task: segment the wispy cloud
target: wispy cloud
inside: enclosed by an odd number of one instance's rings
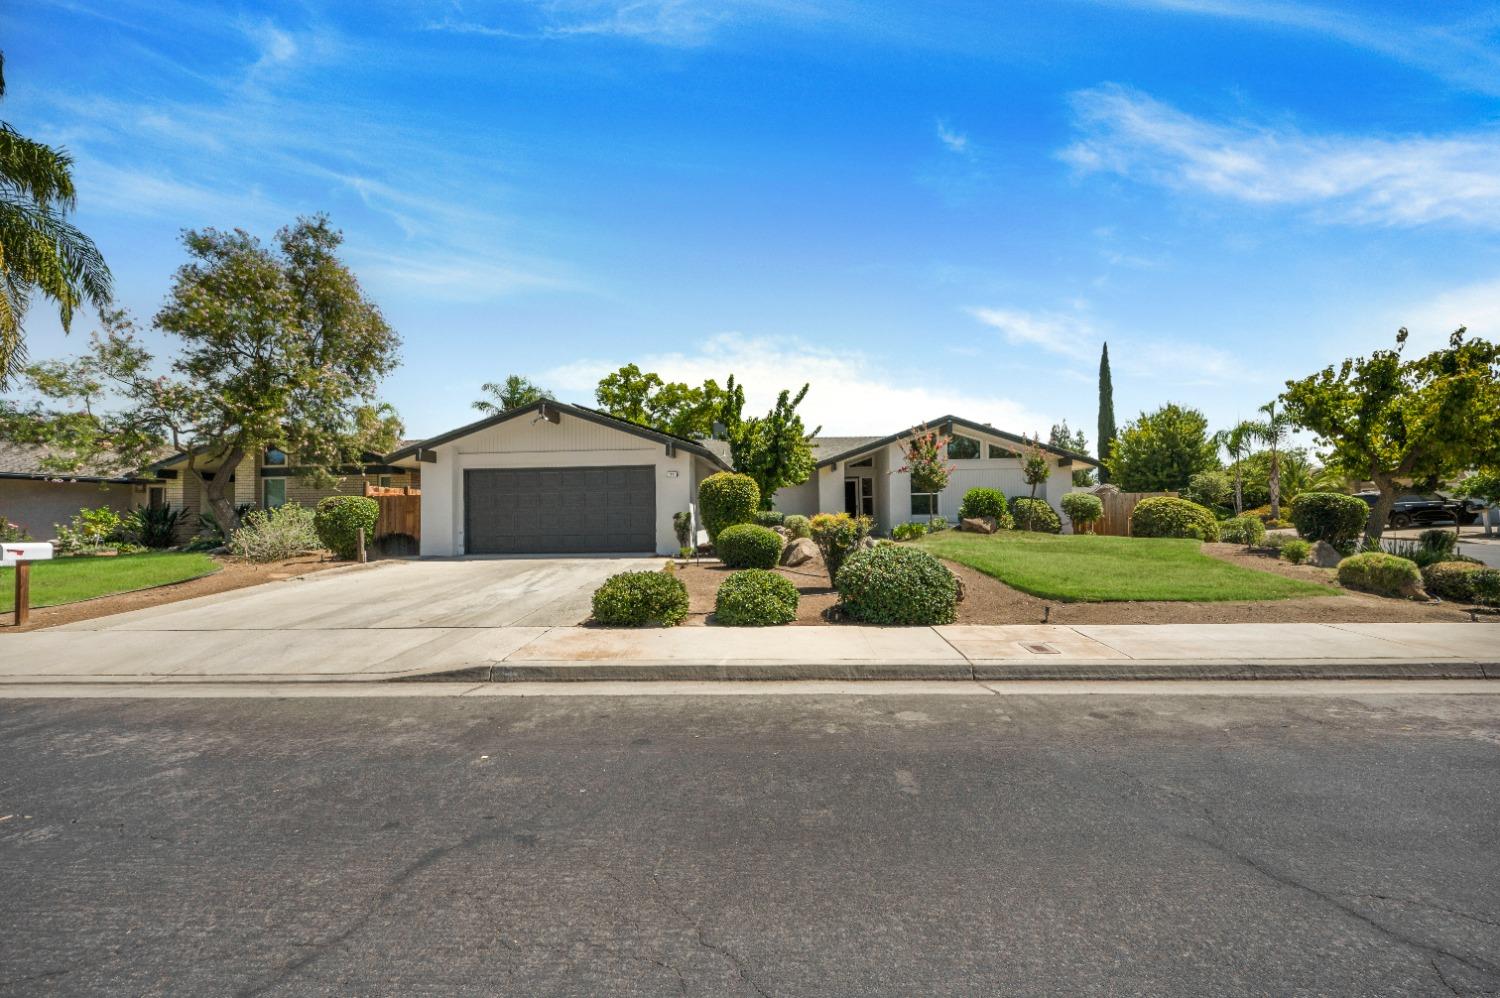
[[[817,4],[792,0],[533,0],[506,6],[498,13],[471,12],[473,4],[455,5],[455,13],[424,25],[430,31],[514,39],[558,39],[592,37],[613,37],[666,46],[691,47],[707,44],[726,25],[773,16],[820,20],[824,13]]]
[[[1088,318],[1080,314],[1049,311],[1029,311],[1013,308],[971,307],[966,310],[973,318],[999,332],[1009,344],[1034,346],[1054,354],[1080,359],[1096,354],[1104,338]]]
[[[1346,223],[1410,226],[1441,222],[1490,228],[1500,226],[1500,131],[1479,131],[1448,136],[1361,137],[1308,135],[1290,128],[1204,121],[1132,89],[1109,84],[1072,95],[1081,139],[1061,152],[1061,157],[1082,172],[1109,172],[1177,189],[1189,189],[1248,203],[1306,206],[1321,219]]]
[[[939,119],[936,123],[936,133],[939,140],[949,151],[959,154],[966,154],[969,150],[969,139],[967,135],[955,130],[944,119]]]
[[[1032,432],[1062,415],[1039,413],[1005,396],[959,391],[941,383],[930,387],[859,352],[826,350],[795,338],[747,337],[726,333],[706,339],[698,351],[577,361],[542,373],[537,380],[567,397],[586,402],[600,378],[629,360],[668,379],[697,383],[711,377],[721,384],[731,372],[747,389],[747,412],[768,409],[781,389],[798,389],[804,381],[812,386],[800,410],[808,427],[820,425],[827,434],[885,433],[951,412],[1020,432]]]
[[[1399,312],[1399,324],[1405,325],[1410,331],[1409,351],[1436,349],[1446,344],[1449,335],[1460,326],[1467,326],[1470,335],[1500,341],[1500,276],[1448,289],[1425,300],[1416,302]],[[1389,331],[1393,337],[1396,330],[1393,326]]]

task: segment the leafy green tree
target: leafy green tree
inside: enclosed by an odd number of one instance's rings
[[[1483,502],[1490,507],[1500,506],[1500,465],[1493,468],[1480,469],[1462,480],[1453,489],[1454,494],[1462,498],[1470,498]],[[1490,513],[1487,509],[1482,517],[1485,536],[1492,536],[1493,532]]]
[[[1099,479],[1102,484],[1112,482],[1112,460],[1117,437],[1112,388],[1112,381],[1107,343],[1103,344],[1098,379],[1098,437]]]
[[[38,293],[56,303],[64,331],[70,329],[75,310],[84,303],[103,311],[112,298],[112,276],[93,242],[67,219],[77,203],[70,155],[23,136],[7,122],[0,122],[0,388],[7,384],[25,359],[23,322],[33,294]],[[0,55],[0,98],[5,94],[3,55]]]
[[[1088,454],[1088,443],[1083,430],[1072,431],[1069,427],[1067,421],[1053,425],[1049,434],[1049,445],[1082,454]],[[1076,486],[1086,486],[1093,483],[1094,471],[1086,467],[1072,471],[1072,483]]]
[[[1254,438],[1253,424],[1247,421],[1241,421],[1228,429],[1219,431],[1214,435],[1213,440],[1216,446],[1228,452],[1231,458],[1231,470],[1233,478],[1234,512],[1237,517],[1244,511],[1243,476],[1242,463]]]
[[[727,392],[712,379],[706,380],[702,386],[694,387],[682,382],[666,382],[655,372],[643,372],[636,364],[628,364],[602,379],[596,388],[595,401],[611,415],[684,438],[706,438],[713,435],[713,426],[728,398]]]
[[[1112,480],[1124,492],[1172,491],[1184,489],[1193,474],[1219,467],[1218,446],[1208,434],[1206,417],[1200,411],[1170,403],[1152,412],[1143,413],[1134,421],[1128,424],[1115,442],[1109,464]]]
[[[777,489],[804,483],[816,468],[810,444],[822,427],[808,433],[797,410],[810,388],[806,383],[794,397],[789,390],[780,391],[775,405],[765,417],[743,418],[744,391],[730,376],[725,394],[729,402],[720,410],[730,446],[734,471],[751,476],[760,488],[760,504],[762,509],[771,509]]]
[[[508,376],[503,383],[489,382],[482,385],[482,390],[490,397],[477,400],[471,405],[474,409],[489,415],[495,415],[511,409],[528,405],[541,400],[554,398],[550,392],[538,386],[522,376],[513,374]]]
[[[230,474],[211,474],[274,445],[292,455],[302,477],[312,484],[328,484],[369,451],[384,452],[392,448],[402,428],[393,411],[374,397],[378,381],[396,367],[399,339],[335,253],[343,238],[321,215],[279,230],[274,249],[241,230],[188,231],[182,238],[192,260],[178,270],[166,303],[155,318],[155,328],[178,341],[168,376],[156,376],[153,358],[123,311],[106,311],[88,353],[74,361],[37,364],[27,370],[32,402],[0,401],[0,430],[11,439],[49,445],[58,471],[76,468],[107,454],[124,466],[143,466],[165,444],[188,455],[188,473],[200,481],[209,512],[228,534],[239,525]]]
[[[1500,465],[1500,347],[1483,339],[1466,339],[1467,330],[1461,326],[1450,338],[1448,346],[1415,359],[1402,357],[1408,334],[1404,327],[1397,333],[1395,350],[1377,350],[1368,357],[1348,359],[1301,380],[1289,381],[1282,397],[1289,420],[1317,435],[1320,446],[1328,449],[1326,461],[1347,473],[1372,480],[1380,493],[1366,525],[1366,541],[1378,541],[1403,482],[1454,478],[1462,469]]]
[[[1265,414],[1265,419],[1250,423],[1252,438],[1267,445],[1269,456],[1269,474],[1268,481],[1269,501],[1272,519],[1280,519],[1281,480],[1280,451],[1290,437],[1293,425],[1285,413],[1277,413],[1275,400],[1261,407],[1259,411]]]
[[[1051,469],[1048,455],[1040,448],[1038,440],[1032,439],[1025,444],[1020,455],[1024,480],[1030,487],[1030,499],[1035,500],[1038,487],[1050,477]],[[1032,530],[1035,513],[1036,503],[1032,501],[1025,509],[1025,530]]]

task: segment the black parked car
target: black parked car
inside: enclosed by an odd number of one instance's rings
[[[1398,495],[1388,518],[1387,526],[1398,529],[1419,525],[1456,522],[1465,523],[1473,522],[1475,515],[1467,509],[1465,503],[1435,494],[1406,493]],[[1379,497],[1377,492],[1358,493],[1357,497],[1374,507]]]

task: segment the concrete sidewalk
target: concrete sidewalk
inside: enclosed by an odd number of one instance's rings
[[[0,638],[0,683],[283,682],[376,681],[436,677],[485,681],[739,680],[1271,679],[1500,678],[1500,626],[1492,623],[956,626],[901,628],[847,626],[746,629],[700,627],[653,630],[617,630],[571,626],[335,628],[172,630],[165,622],[156,629],[143,622],[118,630],[45,630]]]

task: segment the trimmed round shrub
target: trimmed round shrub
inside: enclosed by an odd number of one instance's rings
[[[314,528],[321,543],[339,558],[350,559],[356,557],[358,529],[364,528],[367,545],[373,542],[373,531],[379,518],[380,507],[377,501],[367,496],[328,496],[317,503],[314,519]]]
[[[1201,505],[1182,498],[1158,496],[1142,500],[1134,507],[1130,522],[1132,535],[1138,537],[1194,538],[1206,541],[1217,541],[1219,537],[1218,523],[1212,511]]]
[[[796,620],[799,595],[795,585],[788,579],[772,571],[757,569],[749,569],[732,573],[718,588],[715,606],[715,619],[717,623],[728,626],[756,627],[788,624]]]
[[[854,619],[870,623],[907,626],[949,624],[956,619],[958,584],[952,573],[934,557],[919,548],[889,544],[853,552],[838,571],[835,582],[843,607]]]
[[[1299,565],[1304,563],[1310,555],[1312,544],[1299,538],[1287,538],[1279,545],[1281,557],[1289,563]]]
[[[1001,490],[987,487],[977,487],[966,490],[958,512],[959,519],[990,517],[1000,521],[1006,515],[1006,498]]]
[[[1224,521],[1219,524],[1220,539],[1224,542],[1242,544],[1249,546],[1260,544],[1266,535],[1266,526],[1260,518],[1250,515],[1242,515]]]
[[[635,571],[616,574],[608,578],[593,594],[592,603],[593,617],[599,623],[612,626],[637,627],[651,626],[670,627],[679,623],[688,615],[689,601],[686,585],[674,575],[659,571]]]
[[[777,565],[782,551],[783,541],[780,535],[770,528],[753,524],[737,524],[726,528],[720,533],[715,545],[715,551],[725,566],[737,569],[770,569]]]
[[[1337,569],[1339,583],[1345,587],[1388,597],[1405,598],[1425,598],[1421,572],[1416,563],[1398,556],[1379,552],[1366,552],[1343,559]]]
[[[775,527],[784,526],[785,516],[782,512],[775,510],[757,510],[751,522],[764,527]]]
[[[1346,549],[1353,545],[1363,533],[1372,508],[1357,497],[1338,493],[1308,492],[1297,496],[1291,503],[1291,519],[1300,537],[1311,542],[1324,539],[1337,548]]]
[[[1014,529],[1023,530],[1029,529],[1034,532],[1042,532],[1060,534],[1062,529],[1061,519],[1056,511],[1045,500],[1026,497],[1018,497],[1010,501],[1011,518],[1014,522]]]
[[[1102,518],[1103,514],[1103,503],[1099,497],[1085,492],[1066,493],[1060,501],[1063,512],[1067,515],[1075,533]]]
[[[788,530],[794,539],[807,538],[811,536],[808,517],[796,513],[785,517],[782,526]]]
[[[1429,593],[1446,600],[1492,606],[1500,606],[1500,570],[1475,562],[1449,561],[1432,564],[1421,570],[1424,586]]]
[[[738,524],[753,523],[760,504],[760,490],[754,479],[747,475],[725,472],[710,475],[699,484],[699,503],[702,521],[711,543],[717,544],[718,535],[722,530]]]

